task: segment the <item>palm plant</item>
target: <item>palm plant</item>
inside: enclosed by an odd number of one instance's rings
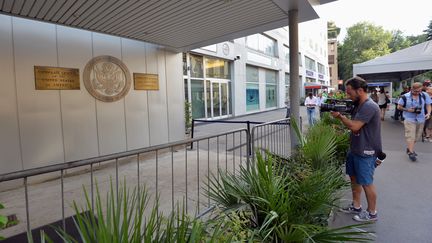
[[[283,163],[275,164],[272,156],[268,154],[265,159],[257,153],[256,165],[249,169],[241,165],[239,173],[219,172],[219,181],[214,174],[210,181],[209,196],[227,213],[219,217],[224,217],[233,212],[244,215],[249,215],[250,223],[244,225],[253,237],[253,240],[268,242],[336,242],[345,241],[362,242],[370,240],[365,232],[353,230],[357,226],[351,226],[338,229],[329,229],[325,224],[325,220],[335,201],[339,198],[336,192],[342,187],[348,185],[337,168],[333,167],[323,168],[319,170],[310,170],[308,175],[301,178],[290,176],[290,172],[285,169]]]
[[[227,234],[225,229],[218,222],[212,221],[204,222],[198,219],[192,218],[186,214],[185,209],[177,204],[177,209],[166,218],[162,213],[158,211],[158,200],[156,199],[153,206],[149,209],[150,198],[146,188],[139,188],[127,189],[126,184],[119,188],[118,195],[111,184],[110,190],[107,194],[104,202],[96,185],[96,192],[95,205],[93,210],[91,200],[85,188],[84,193],[86,201],[84,206],[79,206],[74,200],[73,205],[76,214],[74,218],[74,222],[79,234],[78,240],[61,229],[56,229],[58,235],[62,238],[64,242],[113,243],[122,242],[134,242],[138,243],[145,242],[197,242],[210,241],[217,242],[219,239],[230,240],[230,234]],[[41,242],[52,242],[52,240],[45,234],[41,234]],[[31,236],[28,242],[32,242]]]
[[[6,216],[2,215],[0,215],[0,229],[3,229],[5,226],[6,228],[6,226],[8,222],[8,218]],[[3,209],[4,208],[3,204],[0,203],[0,209]],[[0,235],[0,240],[3,240],[4,238],[4,237]]]

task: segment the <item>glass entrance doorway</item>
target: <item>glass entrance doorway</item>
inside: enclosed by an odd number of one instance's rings
[[[216,80],[206,80],[206,88],[207,118],[219,118],[224,117],[231,114],[229,103],[230,103],[229,91],[230,87],[230,82],[226,81]]]

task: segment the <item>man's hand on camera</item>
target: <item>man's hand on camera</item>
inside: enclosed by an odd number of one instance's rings
[[[339,112],[331,111],[330,114],[335,118],[339,118],[341,115],[341,113]]]

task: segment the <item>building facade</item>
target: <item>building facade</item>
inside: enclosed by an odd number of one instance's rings
[[[289,50],[288,27],[278,29],[200,48],[183,54],[183,76],[185,92],[185,100],[191,103],[192,111],[192,117],[196,119],[217,119],[247,114],[285,107],[285,102],[289,100],[290,79],[289,72]],[[327,25],[323,20],[315,20],[300,24],[299,39],[299,68],[300,96],[303,97],[309,92],[316,94],[330,86],[330,75],[328,70]]]
[[[104,155],[180,140],[184,138],[184,101],[181,62],[182,54],[169,51],[157,45],[99,33],[15,17],[0,15],[0,69],[2,86],[0,90],[0,173],[4,173]],[[129,70],[130,76],[134,73],[148,73],[158,75],[159,90],[137,90],[132,86],[124,97],[114,102],[103,102],[90,95],[83,84],[83,72],[89,61],[98,56],[110,56],[121,60]],[[79,88],[72,90],[38,90],[35,86],[34,66],[74,68],[79,70]]]

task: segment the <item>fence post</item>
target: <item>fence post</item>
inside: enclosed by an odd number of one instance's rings
[[[195,138],[194,137],[194,133],[195,119],[192,119],[191,132],[191,139]],[[191,142],[190,144],[190,148],[192,151],[193,147],[193,142]]]
[[[251,142],[249,139],[248,146],[248,151],[249,149],[248,153],[248,157],[249,156],[252,154],[251,147],[252,149]],[[251,134],[250,125],[250,121],[247,121],[247,130],[249,137]]]
[[[246,137],[247,147],[246,145],[247,153],[247,159],[246,164],[247,162],[247,168],[248,172],[250,169],[250,165],[251,151],[251,136],[249,127],[249,123],[248,122],[248,127]]]

